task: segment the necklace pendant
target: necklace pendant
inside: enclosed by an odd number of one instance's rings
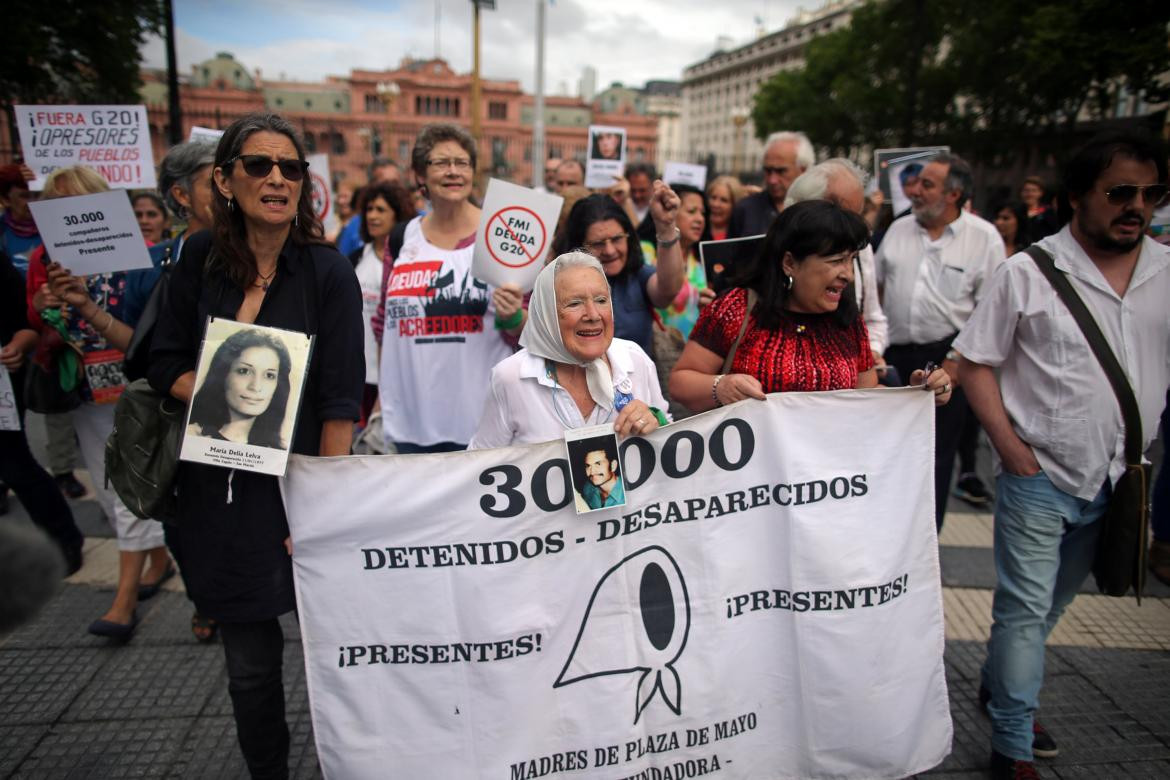
[[[266,281],[261,284],[262,290],[266,292],[269,288],[269,283]]]
[[[807,329],[805,325],[801,324],[802,325],[797,325],[796,330],[796,334],[801,334],[805,333],[806,329]]]

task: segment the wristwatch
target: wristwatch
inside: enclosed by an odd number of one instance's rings
[[[950,349],[946,354],[944,359],[947,361],[958,362],[961,356],[959,352],[954,349]]]

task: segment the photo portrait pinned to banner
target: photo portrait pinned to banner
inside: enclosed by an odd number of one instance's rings
[[[200,351],[193,397],[188,409],[187,424],[180,455],[181,460],[253,471],[280,476],[284,475],[314,338],[303,333],[210,317]]]
[[[574,501],[578,515],[623,506],[627,503],[620,461],[618,440],[612,424],[604,424],[565,431],[565,438],[570,477],[574,495]]]
[[[906,189],[916,183],[923,166],[938,154],[949,152],[949,146],[923,147],[884,149],[876,150],[874,154],[875,178],[878,186],[891,206],[896,217],[909,209],[911,204]]]
[[[613,185],[616,179],[623,175],[626,159],[626,129],[618,127],[591,125],[589,129],[589,142],[586,166],[585,186],[589,188],[607,188]]]

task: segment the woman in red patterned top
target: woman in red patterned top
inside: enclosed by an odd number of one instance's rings
[[[786,208],[773,223],[759,255],[741,264],[729,279],[733,287],[704,309],[670,377],[670,397],[697,412],[748,398],[764,399],[766,393],[786,391],[817,391],[875,387],[877,379],[865,324],[860,315],[854,292],[854,257],[868,243],[868,229],[862,218],[825,201],[806,201]],[[932,372],[926,384],[941,405],[950,399],[950,377],[940,369]],[[735,350],[728,374],[721,373],[726,355]],[[923,370],[911,376],[911,385],[923,382]],[[758,301],[748,316],[749,290]],[[749,318],[741,340],[735,348],[745,316]]]

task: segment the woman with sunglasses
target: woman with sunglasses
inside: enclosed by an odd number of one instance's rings
[[[652,338],[653,308],[667,306],[679,292],[684,282],[684,263],[680,244],[681,234],[676,225],[676,216],[680,207],[680,198],[662,181],[655,181],[650,207],[657,239],[657,266],[646,264],[635,229],[625,211],[608,195],[594,194],[574,204],[556,250],[559,256],[580,247],[598,259],[611,286],[615,337],[636,342],[648,355],[652,354]]]
[[[361,293],[350,263],[324,240],[322,226],[314,214],[303,145],[291,123],[274,114],[251,114],[228,126],[214,153],[211,230],[190,237],[184,245],[152,343],[149,382],[157,390],[190,404],[194,388],[195,366],[209,315],[316,335],[290,451],[297,454],[330,456],[349,454],[353,423],[358,418],[364,374]],[[277,617],[295,609],[289,530],[276,476],[183,462],[177,476],[178,520],[167,536],[198,612],[219,622],[237,731],[244,758],[253,777],[285,777],[288,773],[289,739],[282,682],[283,634]]]
[[[407,223],[400,251],[386,267],[380,313],[382,339],[379,392],[385,436],[402,454],[464,450],[472,436],[488,390],[492,366],[510,355],[526,318],[518,285],[492,288],[472,275],[472,256],[481,210],[470,201],[477,159],[475,142],[466,131],[451,124],[437,124],[422,128],[412,152],[412,171],[431,202],[431,211]]]

